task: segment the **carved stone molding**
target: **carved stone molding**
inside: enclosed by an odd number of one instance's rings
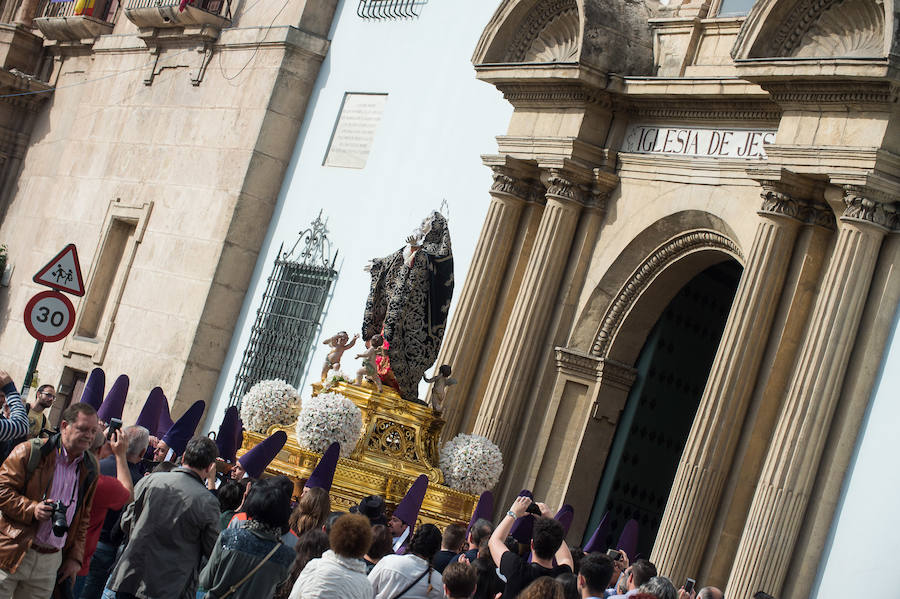
[[[668,100],[662,105],[657,101],[635,100],[628,97],[615,99],[614,105],[616,109],[627,111],[635,120],[682,120],[719,122],[724,121],[749,121],[771,123],[778,123],[781,117],[782,111],[778,105],[770,101],[738,102],[699,101],[693,100]]]
[[[597,89],[592,89],[579,84],[528,85],[520,84],[503,84],[497,86],[503,94],[505,99],[517,107],[531,107],[552,106],[556,108],[567,107],[583,107],[587,105],[593,105],[608,109],[612,107],[612,101],[609,94]]]
[[[542,63],[557,62],[574,62],[578,59],[580,23],[577,7],[573,3],[571,7],[558,14],[546,26],[532,43],[525,55],[524,62],[538,62]]]
[[[809,28],[798,42],[797,47],[790,49],[791,56],[802,57],[881,57],[884,53],[884,6],[872,0],[856,0],[835,3],[819,15],[817,20]]]
[[[881,105],[887,108],[897,99],[898,91],[889,81],[869,82],[827,82],[805,81],[790,81],[778,83],[770,82],[762,84],[773,100],[783,107],[794,105],[845,105],[849,104],[858,105],[862,104]]]
[[[848,185],[844,187],[844,193],[843,200],[845,208],[840,220],[863,222],[889,230],[896,226],[897,218],[895,207],[892,203],[885,210],[886,204],[875,200],[862,188]]]
[[[555,41],[571,29],[571,18],[574,12],[575,24],[574,52],[577,56],[577,37],[580,26],[577,6],[574,0],[551,0],[536,3],[517,28],[517,32],[509,46],[506,56],[506,62],[521,62],[536,61],[545,49],[551,57],[555,54],[569,54],[572,41],[562,39],[562,44]],[[540,58],[540,62],[552,62],[552,59]],[[567,58],[574,61],[576,57]]]
[[[589,380],[593,380],[597,378],[602,363],[602,359],[596,356],[584,354],[570,348],[556,347],[555,352],[557,369],[562,372],[582,377]]]
[[[718,232],[709,230],[696,230],[681,234],[669,240],[657,249],[641,263],[621,288],[616,297],[611,303],[602,321],[591,350],[591,355],[603,357],[607,357],[611,342],[624,322],[625,317],[633,306],[659,273],[684,256],[699,249],[713,249],[722,251],[742,258],[742,254],[736,244],[730,239]]]

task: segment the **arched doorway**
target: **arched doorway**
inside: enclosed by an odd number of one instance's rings
[[[636,556],[649,557],[680,457],[694,418],[725,324],[741,274],[741,266],[732,259],[707,268],[692,278],[671,300],[650,331],[635,363],[637,377],[625,403],[597,489],[584,541],[590,537],[605,513],[609,512],[610,530],[605,546],[613,546],[627,521],[632,518],[638,520],[639,534]]]

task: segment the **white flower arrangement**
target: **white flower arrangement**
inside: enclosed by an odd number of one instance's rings
[[[305,402],[296,424],[296,437],[299,447],[318,453],[323,453],[332,442],[340,443],[342,457],[349,457],[362,433],[363,420],[361,410],[348,398],[336,392],[323,392]]]
[[[245,428],[252,431],[263,434],[267,433],[270,427],[274,425],[289,425],[294,422],[301,405],[301,398],[296,389],[285,381],[280,379],[261,381],[250,388],[241,400],[240,416]]]
[[[467,493],[478,494],[493,487],[498,481],[503,469],[503,461],[500,449],[487,438],[479,435],[459,434],[441,448],[439,466],[444,475],[446,485],[457,490]]]

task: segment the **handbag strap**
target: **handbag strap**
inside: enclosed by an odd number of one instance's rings
[[[392,597],[392,599],[398,599],[407,593],[414,586],[427,574],[431,571],[431,565],[429,564],[423,572],[405,588],[400,592]]]
[[[240,580],[229,588],[229,590],[218,599],[224,599],[235,592],[240,587],[258,571],[277,551],[282,546],[282,542],[280,540],[265,557],[250,571]]]

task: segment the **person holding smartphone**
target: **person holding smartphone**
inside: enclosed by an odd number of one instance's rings
[[[561,524],[552,518],[552,513],[544,503],[535,503],[528,496],[518,496],[510,509],[494,531],[488,542],[492,558],[507,582],[502,599],[513,599],[534,580],[543,576],[556,577],[564,573],[573,573],[574,565],[570,551],[564,539],[564,532]],[[532,562],[528,563],[522,557],[507,549],[505,542],[514,522],[519,518],[525,516],[532,504],[540,510],[540,516],[530,515],[535,518],[531,543]],[[557,565],[552,564],[555,557]]]

